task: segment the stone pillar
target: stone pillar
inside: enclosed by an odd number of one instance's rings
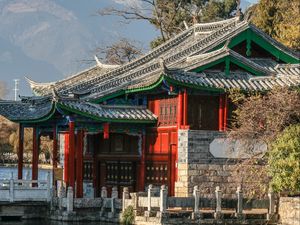
[[[200,200],[199,202],[200,194],[199,188],[198,186],[194,186],[193,192],[194,200],[195,200],[194,209],[192,214],[192,218],[194,219],[198,219],[200,217],[199,206]]]
[[[18,179],[22,180],[23,168],[23,157],[24,143],[23,145],[24,137],[24,129],[22,125],[23,124],[19,124],[18,141]]]
[[[148,187],[147,203],[147,211],[145,211],[145,217],[150,217],[151,211],[151,201],[152,189],[153,187],[151,183]]]
[[[59,209],[62,210],[62,205],[63,199],[65,196],[65,189],[63,185],[63,183],[61,183],[61,185],[59,187],[58,191],[59,205]]]
[[[50,181],[51,183],[50,176],[50,172],[48,172],[47,175],[47,202],[50,202],[51,198],[51,186]]]
[[[31,172],[27,171],[25,177],[26,182],[27,181],[25,186],[28,187],[30,187],[30,182],[29,184],[30,180],[30,173]]]
[[[75,187],[75,123],[74,121],[70,121],[69,124],[69,166],[69,184],[72,188],[73,191]]]
[[[241,187],[242,186],[238,186],[236,193],[237,195],[237,205],[236,216],[238,219],[242,219],[243,217],[243,193]]]
[[[39,150],[39,136],[38,131],[36,127],[34,127],[33,130],[33,145],[32,162],[32,180],[38,180],[38,168]],[[37,186],[37,184],[33,184],[32,186]]]
[[[272,188],[270,188],[268,194],[269,203],[269,207],[267,216],[267,220],[271,220],[275,213],[275,198],[274,193]]]
[[[217,186],[215,191],[216,199],[216,210],[214,215],[216,219],[220,219],[222,214],[221,209],[222,197],[222,193],[219,186]]]
[[[14,200],[14,183],[13,176],[13,172],[11,172],[11,174],[9,186],[9,190],[10,202],[13,202]]]
[[[166,212],[167,206],[167,193],[166,186],[164,185],[162,185],[160,191],[160,202],[159,200],[160,208],[160,212],[157,213],[158,218],[159,217],[163,217]]]
[[[73,210],[73,198],[74,196],[73,189],[70,185],[68,188],[67,195],[67,212],[72,212]]]
[[[129,192],[128,187],[124,187],[123,189],[122,200],[122,212],[124,212],[126,207],[125,204],[125,199],[128,199],[129,197]]]
[[[107,198],[107,188],[106,187],[102,187],[101,190],[101,198]]]
[[[111,198],[118,198],[118,188],[115,186],[113,186],[112,191]],[[128,191],[128,188],[127,189]]]

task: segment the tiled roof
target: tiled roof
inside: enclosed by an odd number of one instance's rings
[[[110,105],[103,105],[95,104],[83,101],[73,100],[58,101],[58,106],[70,111],[100,120],[104,121],[106,120],[117,121],[121,121],[126,122],[124,121],[147,122],[155,122],[157,118],[151,111],[146,108],[142,106],[132,106]]]
[[[1,115],[12,121],[29,120],[37,120],[41,118],[47,117],[53,111],[53,107],[52,102],[43,98],[43,101],[33,102],[29,101],[25,102],[21,101],[0,101],[0,115]]]
[[[276,87],[281,87],[300,86],[300,75],[286,75],[264,76],[254,76],[245,72],[241,72],[231,73],[230,76],[225,75],[225,73],[221,72],[215,72],[211,71],[203,73],[188,72],[182,71],[169,71],[167,76],[173,80],[192,85],[199,87],[211,88],[224,89],[237,89],[249,91],[264,91],[272,89]]]

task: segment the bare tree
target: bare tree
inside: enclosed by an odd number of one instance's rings
[[[101,16],[114,15],[122,17],[124,21],[141,20],[147,21],[156,27],[160,32],[160,37],[153,41],[151,45],[153,48],[169,39],[174,35],[185,29],[184,21],[188,24],[192,24],[196,22],[209,21],[217,20],[230,17],[236,8],[237,2],[234,0],[211,1],[207,0],[137,0],[135,1],[130,1],[131,3],[124,4],[122,8],[113,7],[105,8],[98,11]]]
[[[104,62],[108,64],[121,65],[123,64],[131,61],[142,55],[142,47],[136,42],[123,38],[118,41],[108,46],[104,47],[100,47],[96,48],[95,52]]]

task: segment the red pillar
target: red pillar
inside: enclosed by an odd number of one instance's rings
[[[144,133],[142,136],[142,144],[141,161],[139,166],[138,167],[138,171],[137,171],[139,175],[139,191],[144,191],[145,183],[145,162],[146,146],[146,136]]]
[[[69,124],[69,166],[69,184],[73,189],[74,191],[75,185],[75,123],[74,121],[70,121]]]
[[[228,107],[228,96],[229,95],[225,94],[224,99],[224,113],[223,111],[224,116],[223,123],[224,123],[223,125],[223,129],[225,132],[227,127],[227,123]]]
[[[224,95],[221,94],[219,98],[219,131],[223,131],[224,123]]]
[[[177,102],[177,126],[179,130],[182,124],[182,94],[183,93],[179,92]]]
[[[57,138],[57,132],[56,125],[54,125],[53,128],[53,168],[57,168],[57,153],[58,149]]]
[[[38,178],[38,165],[39,151],[38,153],[39,147],[39,137],[38,132],[36,127],[34,127],[33,130],[33,145],[32,162],[32,180],[37,180]]]
[[[23,136],[24,132],[23,127],[20,123],[19,127],[18,146],[18,179],[22,179],[23,169],[23,152],[24,144],[23,146],[24,134]]]
[[[67,186],[69,185],[69,166],[68,168],[69,162],[69,133],[65,133],[64,136],[64,180]]]
[[[76,155],[76,197],[78,198],[82,198],[83,196],[83,142],[84,134],[83,130],[80,130],[77,135]]]
[[[183,124],[184,128],[186,128],[188,124],[188,102],[187,95],[187,91],[185,88],[183,95]]]

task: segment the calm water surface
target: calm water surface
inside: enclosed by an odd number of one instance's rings
[[[1,167],[0,165],[0,179],[10,179],[10,178],[12,172],[13,174],[14,179],[17,179],[17,167]],[[50,178],[52,181],[52,170],[48,169],[39,169],[38,172],[38,180],[46,180],[47,176],[47,173],[50,172]],[[23,179],[25,179],[29,171],[29,179],[31,179],[31,168],[23,168]]]

